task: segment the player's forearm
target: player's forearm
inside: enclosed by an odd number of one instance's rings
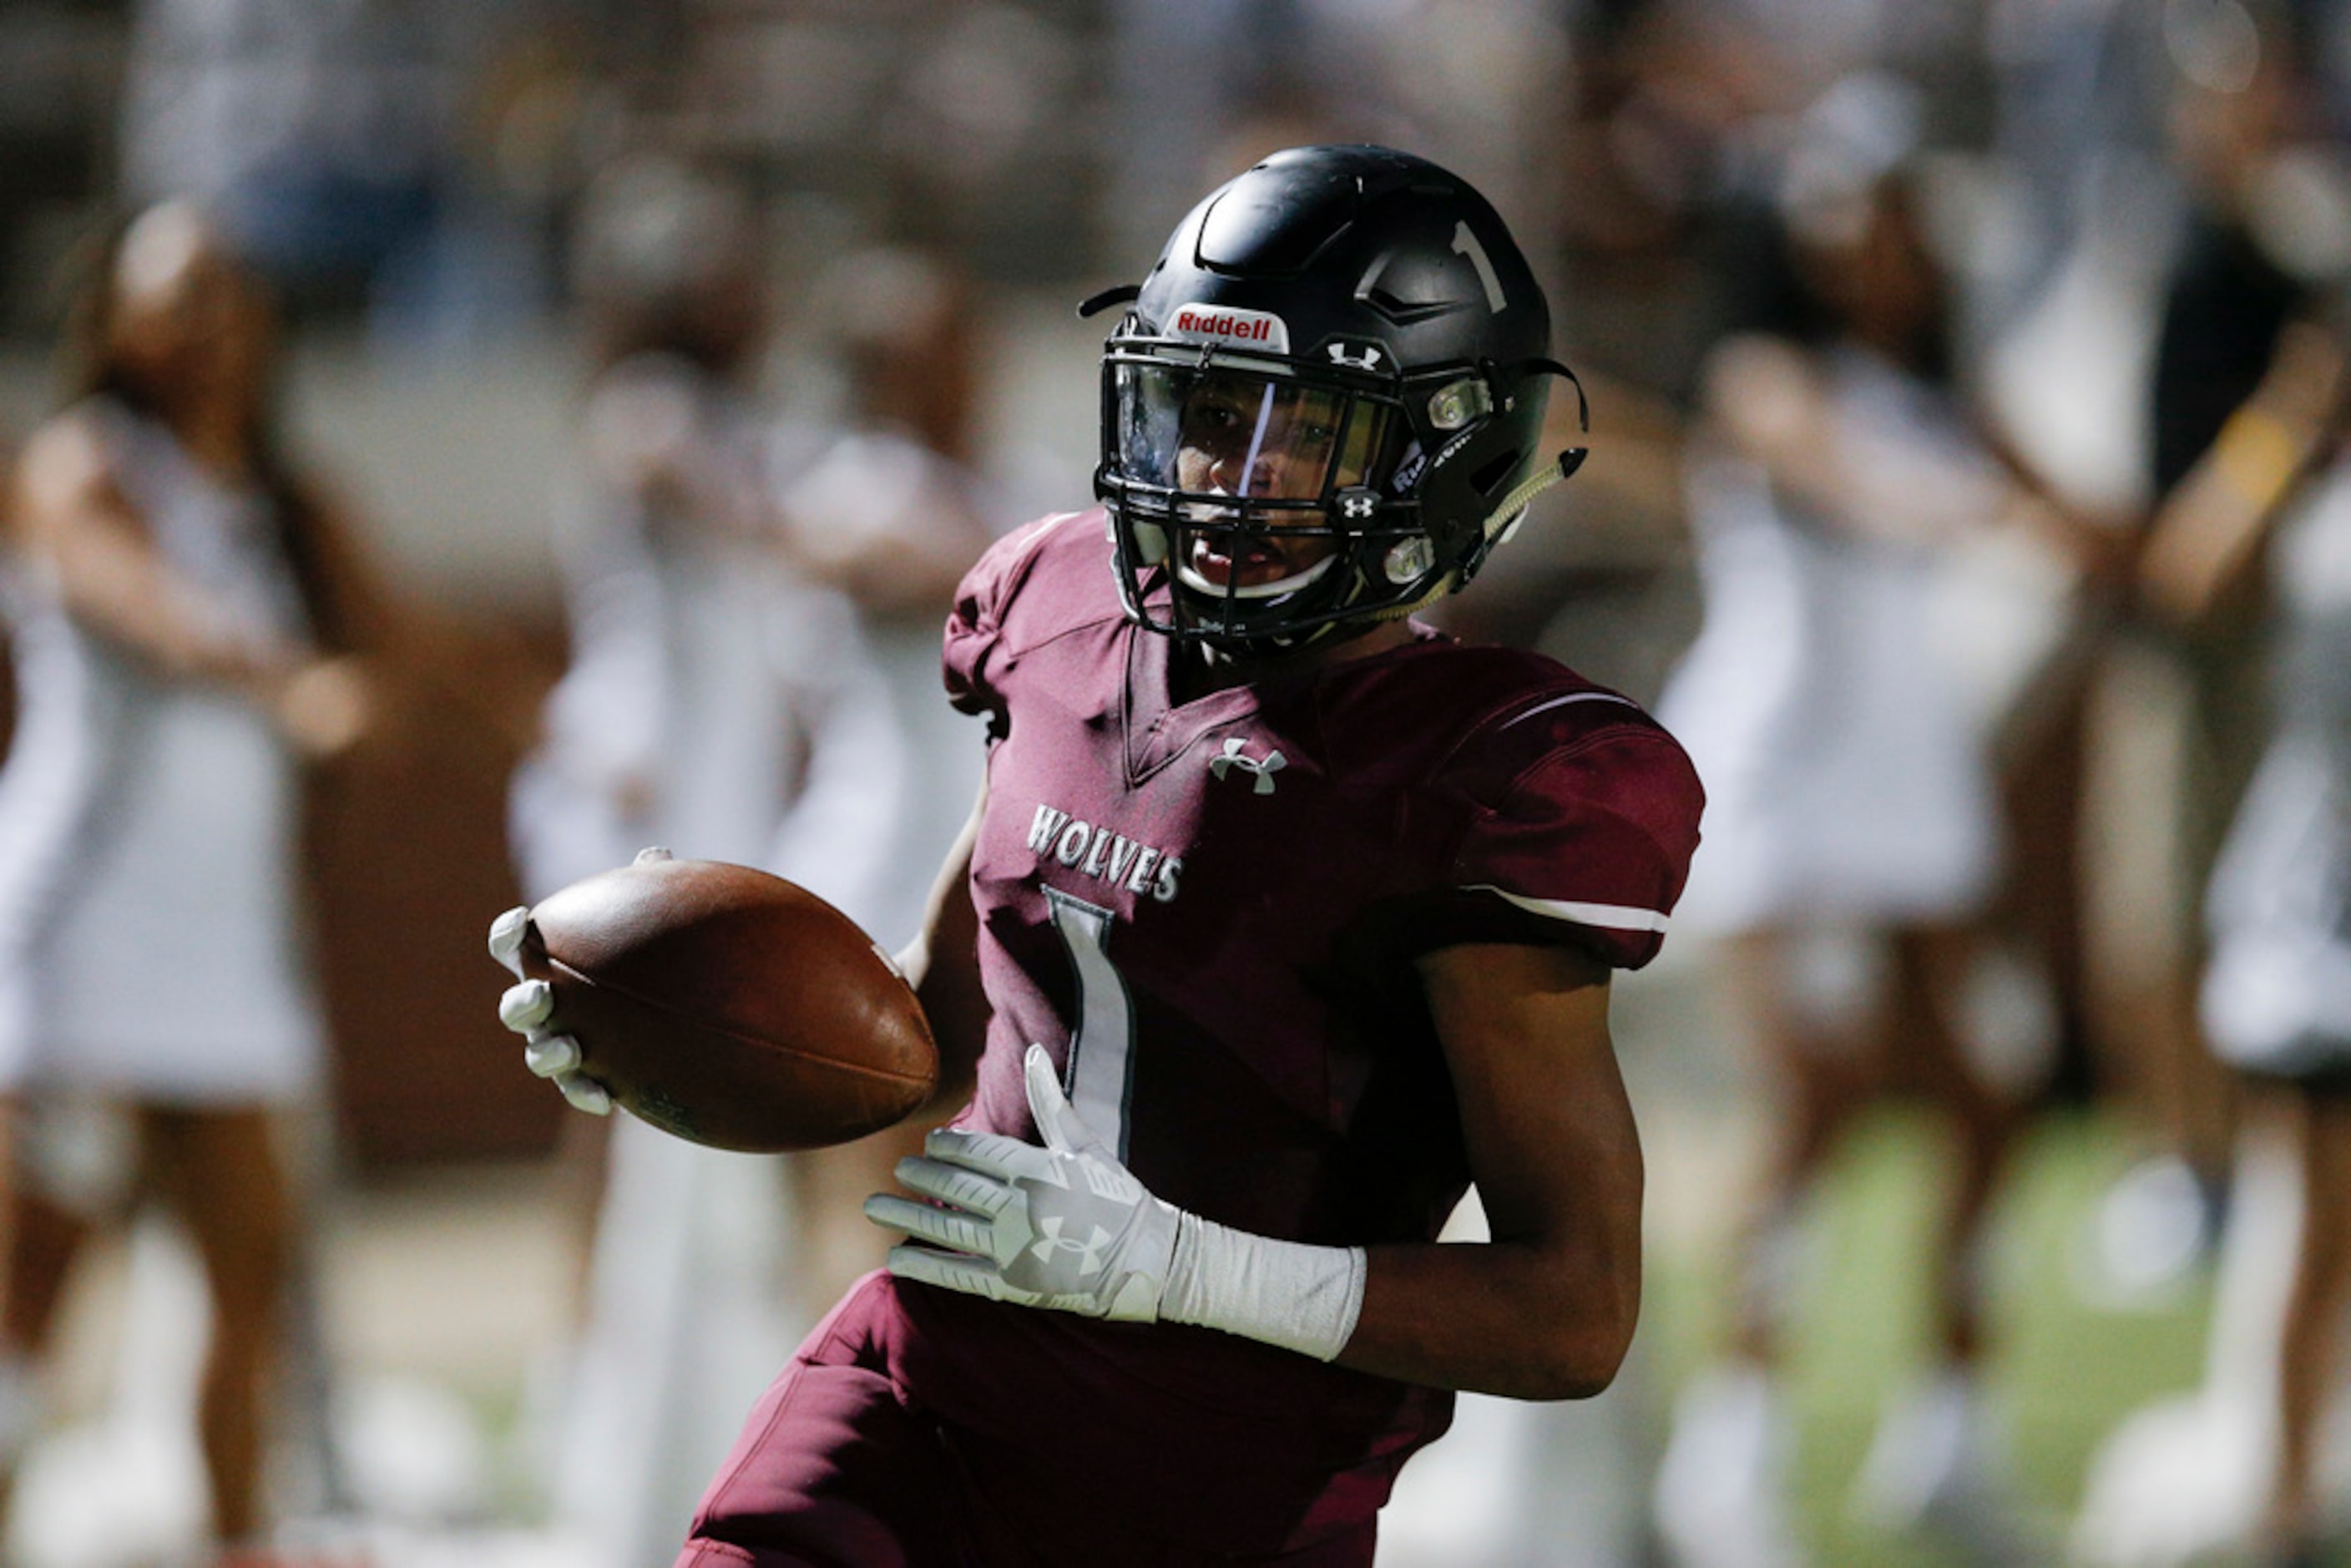
[[[935,1096],[910,1119],[932,1125],[958,1111],[971,1098],[977,1060],[984,1047],[989,1008],[977,971],[976,930],[951,918],[931,924],[918,938],[895,956],[922,1009],[938,1052],[939,1072]]]
[[[1385,1246],[1369,1249],[1364,1300],[1353,1333],[1336,1360],[1343,1365],[1405,1381],[1528,1399],[1583,1398],[1598,1394],[1612,1382],[1630,1345],[1639,1308],[1640,1270],[1637,1245],[1577,1256],[1524,1243],[1502,1242]]]
[[[1608,1030],[1609,973],[1597,957],[1575,948],[1467,945],[1429,953],[1419,966],[1452,1077],[1473,1176],[1492,1240],[1374,1248],[1358,1327],[1341,1359],[1348,1364],[1413,1381],[1531,1398],[1586,1397],[1607,1385],[1627,1351],[1639,1303],[1644,1166],[1638,1134]]]
[[[968,887],[972,850],[980,817],[977,804],[946,858],[934,887],[921,933],[896,957],[924,1011],[941,1059],[938,1092],[917,1116],[935,1119],[959,1110],[969,1098],[991,1011],[981,980],[977,955],[978,922]]]
[[[1158,1317],[1209,1327],[1404,1381],[1533,1399],[1586,1397],[1604,1389],[1624,1360],[1637,1319],[1640,1280],[1638,1204],[1635,1198],[1547,1241],[1402,1245],[1364,1249],[1297,1244],[1252,1236],[1181,1214]]]

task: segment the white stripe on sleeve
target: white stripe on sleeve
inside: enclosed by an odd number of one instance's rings
[[[1519,894],[1492,884],[1472,884],[1462,889],[1467,892],[1488,892],[1528,912],[1586,925],[1612,929],[1664,932],[1668,928],[1669,917],[1662,913],[1636,906],[1543,899]]]
[[[1601,692],[1582,692],[1548,700],[1515,716],[1500,726],[1500,729],[1506,730],[1545,713],[1563,706],[1590,702],[1600,702],[1632,707],[1638,706],[1629,699],[1614,694]]]

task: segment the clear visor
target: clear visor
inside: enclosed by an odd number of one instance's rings
[[[1367,398],[1213,366],[1200,370],[1160,364],[1125,364],[1115,367],[1118,449],[1127,478],[1186,493],[1283,502],[1318,502],[1342,487],[1374,485],[1390,423],[1391,407]]]

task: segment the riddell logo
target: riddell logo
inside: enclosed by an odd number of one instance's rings
[[[1286,324],[1280,317],[1265,312],[1227,308],[1187,306],[1177,308],[1169,333],[1182,340],[1255,346],[1283,353],[1289,352],[1289,338]]]

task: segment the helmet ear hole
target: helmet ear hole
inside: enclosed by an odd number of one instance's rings
[[[1518,469],[1523,455],[1515,449],[1497,455],[1474,471],[1470,476],[1471,486],[1479,495],[1489,498],[1502,487]]]

